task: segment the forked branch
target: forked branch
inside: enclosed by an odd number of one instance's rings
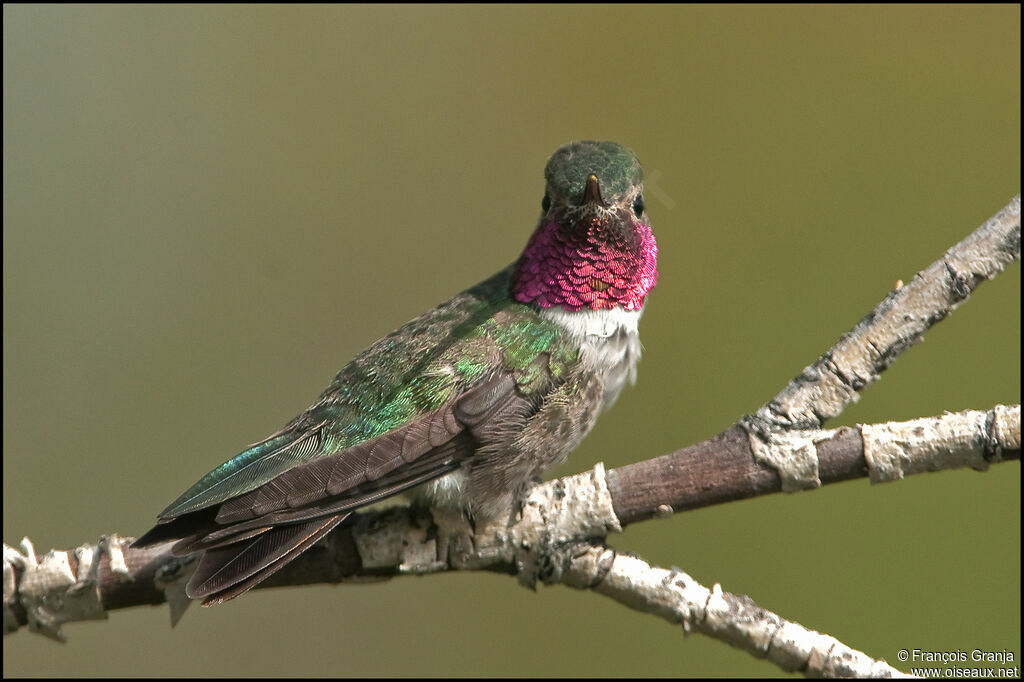
[[[790,492],[864,476],[881,483],[915,473],[967,466],[981,471],[998,462],[1020,458],[1020,405],[891,423],[823,430],[824,422],[838,415],[901,354],[967,298],[979,284],[1021,257],[1020,196],[904,286],[898,286],[848,333],[759,410],[713,438],[663,456],[604,472],[603,467],[534,487],[515,523],[472,528],[464,518],[402,507],[356,515],[260,587],[374,579],[447,570],[487,570],[515,574],[527,586],[540,581],[596,590],[634,608],[658,614],[773,661],[783,669],[828,676],[889,676],[899,672],[832,639],[758,608],[749,598],[702,587],[680,571],[666,571],[603,546],[603,538],[628,524],[708,505],[781,491]],[[113,534],[99,543],[37,557],[27,538],[19,550],[4,545],[4,634],[24,626],[59,639],[63,622],[107,617],[108,610],[169,601],[174,622],[189,604],[183,588],[193,562],[171,556],[169,545],[137,550]]]

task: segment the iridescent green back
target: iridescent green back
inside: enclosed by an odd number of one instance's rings
[[[528,306],[513,302],[508,295],[511,267],[418,317],[369,347],[342,369],[316,402],[277,434],[252,446],[207,474],[160,514],[166,519],[216,504],[259,487],[290,468],[316,458],[331,455],[398,428],[454,399],[496,365],[511,372],[519,390],[526,395],[545,393],[553,383],[558,383],[578,361],[578,347],[566,342],[558,326],[540,317]]]

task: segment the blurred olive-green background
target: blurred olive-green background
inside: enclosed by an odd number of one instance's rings
[[[661,276],[641,324],[645,350],[638,381],[559,473],[651,457],[709,437],[768,399],[884,297],[1005,205],[1020,188],[1020,7],[316,6],[126,7],[4,6],[3,413],[4,541],[32,538],[39,552],[95,540],[102,533],[140,534],[163,507],[206,471],[276,429],[309,404],[343,364],[376,338],[517,258],[539,214],[543,164],[557,147],[576,138],[615,139],[637,151],[648,173],[647,204],[659,243]],[[195,608],[171,631],[166,607],[115,611],[108,621],[68,625],[66,646],[23,631],[4,639],[4,675],[682,676],[774,675],[773,666],[592,594],[544,586],[532,594],[507,577],[455,574],[374,584],[263,590],[216,609]],[[876,487],[861,481],[701,510],[630,528],[613,545],[754,598],[760,605],[895,664],[899,648],[1020,651],[1020,468],[1012,462],[988,471],[940,473]],[[909,418],[1020,401],[1020,267],[1016,263],[909,351],[833,425]]]

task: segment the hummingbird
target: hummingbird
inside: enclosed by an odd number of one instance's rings
[[[185,592],[208,606],[237,597],[282,568],[341,523],[352,511],[407,490],[424,505],[455,510],[476,520],[512,515],[532,480],[565,460],[628,383],[634,383],[641,350],[637,327],[648,295],[657,282],[657,248],[643,199],[642,168],[634,152],[614,142],[586,140],[563,145],[547,162],[540,219],[519,260],[375,342],[341,369],[316,401],[281,429],[209,472],[159,514],[157,525],[133,543],[137,548],[177,539],[172,551],[179,556],[203,552]]]

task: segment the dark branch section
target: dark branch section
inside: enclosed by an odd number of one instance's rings
[[[861,433],[858,429],[845,427],[838,429],[835,437],[817,444],[816,448],[819,461],[819,477],[823,484],[834,483],[868,476],[868,467],[863,455],[864,445]]]
[[[753,457],[747,432],[739,426],[734,426],[715,437],[660,457],[609,470],[606,478],[616,514],[623,526],[659,515],[658,506],[665,505],[677,512],[780,491],[781,483],[776,471],[758,464]]]
[[[104,553],[100,559],[99,581],[103,608],[109,610],[149,604],[154,605],[163,603],[165,599],[163,592],[156,587],[158,572],[173,571],[177,566],[184,567],[187,562],[170,556],[170,545],[141,549],[126,549],[124,553],[126,566],[134,579],[130,580],[111,571],[109,554]],[[72,570],[77,573],[78,569],[76,557],[72,554],[69,558]]]

